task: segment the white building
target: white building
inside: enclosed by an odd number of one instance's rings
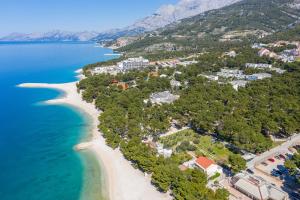
[[[268,49],[264,48],[260,48],[262,49],[258,52],[258,54],[260,57],[265,56],[271,55],[269,54],[271,53]]]
[[[257,78],[259,80],[261,80],[266,78],[270,78],[273,76],[271,74],[267,73],[256,73],[258,74],[254,74],[250,75],[253,76]]]
[[[203,76],[212,81],[218,81],[219,79],[219,77],[215,75],[200,75]]]
[[[273,66],[269,64],[257,63],[259,64],[253,63],[247,63],[245,64],[246,68],[252,68],[267,69],[271,69],[272,67]]]
[[[195,163],[196,159],[192,159],[192,160],[187,161],[182,164],[184,166],[187,168],[192,169],[194,169],[195,165]]]
[[[170,83],[170,85],[174,88],[180,88],[182,86],[181,82],[175,80],[171,80]]]
[[[286,72],[287,71],[279,68],[274,68],[274,66],[271,70],[276,72],[277,73],[282,74]]]
[[[198,157],[195,161],[195,166],[199,168],[202,171],[209,177],[211,177],[218,173],[221,174],[222,174],[222,168],[216,164],[215,163],[214,161],[209,159],[206,157]]]
[[[255,158],[256,156],[256,155],[251,153],[244,150],[241,151],[242,155],[242,159],[243,157],[247,162]]]
[[[169,76],[165,74],[163,74],[159,76],[161,77],[159,78],[167,78]]]
[[[94,68],[91,72],[93,73],[91,74],[108,74],[115,75],[121,72],[121,71],[118,67],[114,66],[101,66],[103,67],[98,67]]]
[[[230,69],[221,69],[221,72],[217,72],[217,76],[220,76],[226,78],[230,78],[245,79],[245,76],[242,70]]]
[[[262,43],[254,43],[252,46],[253,49],[260,49],[264,47],[267,47],[267,45]]]
[[[160,104],[158,105],[165,103],[169,104],[173,102],[179,98],[179,96],[178,95],[174,95],[172,94],[168,91],[166,91],[162,92],[154,93],[150,95],[150,99],[151,103],[156,104]]]
[[[148,67],[150,63],[148,62],[150,61],[141,57],[137,57],[139,58],[128,58],[128,59],[118,63],[117,62],[117,66],[108,66],[96,67],[96,68],[92,70],[92,74],[107,74],[116,75],[116,74],[128,71],[128,70],[141,69]]]
[[[158,154],[164,156],[164,158],[168,158],[171,157],[171,156],[173,152],[171,149],[164,149],[162,144],[158,143],[157,144],[157,150]]]
[[[128,58],[128,59],[118,63],[118,68],[122,70],[122,71],[126,71],[131,70],[145,68],[149,66],[149,64],[150,64],[148,59],[144,59],[143,57],[140,57],[136,58]]]
[[[182,65],[182,66],[186,67],[193,64],[197,64],[199,62],[194,60],[192,61],[183,61],[178,63],[178,65]]]
[[[246,195],[252,199],[257,200],[284,200],[288,199],[288,197],[287,193],[267,182],[263,179],[260,177],[255,176],[245,173],[240,173],[238,174],[232,178],[231,183],[233,186],[235,188]]]
[[[294,62],[296,60],[295,57],[296,56],[289,56],[285,54],[283,54],[279,56],[279,59],[283,62],[287,63]]]
[[[237,54],[235,51],[228,51],[230,52],[226,52],[223,54],[232,58],[234,58],[238,55]]]
[[[248,81],[242,80],[236,80],[229,83],[233,86],[233,87],[236,91],[237,90],[241,87],[245,87],[247,85]]]

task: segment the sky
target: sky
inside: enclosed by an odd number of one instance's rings
[[[38,32],[45,32],[54,30],[77,31],[102,31],[114,28],[121,28],[130,25],[138,19],[150,15],[156,11],[161,5],[166,4],[175,3],[179,0],[0,0],[0,37],[15,32],[27,33]]]

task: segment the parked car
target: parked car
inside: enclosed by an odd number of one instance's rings
[[[271,175],[275,177],[279,177],[280,175],[277,171],[273,171],[272,170]]]
[[[269,165],[265,162],[260,163],[265,166],[267,166]]]
[[[283,174],[280,170],[276,170],[276,174],[277,173],[281,176]]]
[[[280,154],[279,157],[284,160],[286,160],[286,157],[284,155]]]
[[[274,163],[276,161],[272,158],[270,158],[267,160]]]
[[[254,173],[251,169],[247,169],[246,171],[251,174],[255,174]]]
[[[283,165],[279,165],[278,168],[279,171],[284,174],[288,173],[288,171]]]
[[[280,160],[280,156],[275,156],[276,159]]]
[[[291,194],[290,192],[290,196],[291,196],[293,200],[300,200],[300,195],[297,193],[296,192],[292,192]]]

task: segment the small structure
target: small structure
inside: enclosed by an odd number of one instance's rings
[[[245,79],[249,81],[253,81],[257,80],[257,76],[253,75],[247,75],[246,74]]]
[[[241,87],[246,87],[246,86],[248,82],[249,81],[241,80],[236,80],[229,83],[233,86],[233,87],[236,91],[237,90]]]
[[[118,68],[123,71],[125,71],[137,69],[145,68],[149,66],[149,60],[147,59],[142,58],[144,57],[140,57],[136,58],[128,58],[128,59],[118,63]]]
[[[117,84],[118,88],[123,89],[121,90],[126,90],[130,87],[129,86],[128,84],[124,82],[121,82]]]
[[[157,71],[153,71],[148,73],[148,77],[159,77],[159,73]]]
[[[237,55],[238,54],[234,51],[228,51],[230,52],[225,52],[224,55],[227,56],[232,57],[230,58],[235,58]]]
[[[160,78],[167,78],[169,76],[165,74],[162,74],[161,73]]]
[[[171,149],[164,149],[162,144],[158,143],[157,144],[156,146],[158,154],[164,156],[164,158],[168,158],[171,157],[171,156],[173,152]]]
[[[194,169],[195,165],[196,159],[192,159],[192,160],[187,161],[182,164],[182,166],[183,166],[189,169]]]
[[[262,43],[254,43],[252,46],[253,49],[260,49],[264,47],[267,47],[267,45]]]
[[[186,67],[193,64],[197,64],[199,62],[194,60],[192,61],[183,61],[178,63],[178,65],[182,65],[182,66]]]
[[[270,78],[273,76],[271,74],[267,73],[259,73],[255,74],[252,74],[251,76],[255,77],[254,76],[258,79],[256,80],[261,80],[266,78]]]
[[[102,67],[97,67],[92,70],[91,71],[91,72],[93,75],[98,74],[108,74],[115,75],[122,72],[121,71],[117,66],[100,66]]]
[[[260,177],[255,176],[245,173],[240,173],[238,174],[232,178],[231,183],[233,186],[235,188],[246,195],[252,199],[257,200],[286,200],[288,197],[287,193],[265,181],[265,180]]]
[[[264,48],[260,48],[262,49],[258,52],[258,54],[260,57],[265,56],[271,55],[269,54],[271,53],[268,49]]]
[[[295,56],[290,56],[285,54],[281,54],[279,57],[279,58],[282,62],[287,63],[294,62],[296,60]]]
[[[287,49],[289,50],[284,50],[283,53],[284,54],[288,56],[298,56],[299,54],[298,49]]]
[[[271,69],[272,67],[273,66],[269,64],[259,63],[258,64],[252,63],[246,63],[245,66],[247,68],[252,68],[257,69],[255,68],[262,69]]]
[[[246,159],[247,162],[255,158],[256,156],[256,155],[251,153],[244,150],[241,150],[242,155],[242,159],[243,157],[245,161]]]
[[[170,83],[171,87],[174,88],[180,88],[182,86],[181,83],[181,82],[175,80],[171,80]]]
[[[274,67],[270,69],[273,71],[274,71],[279,74],[282,74],[286,72],[287,71],[279,68],[274,68]]]
[[[218,81],[219,79],[219,77],[215,75],[200,75],[210,80],[211,81]]]
[[[118,80],[114,79],[110,82],[113,84],[118,84],[120,82]]]
[[[208,177],[212,177],[213,176],[217,173],[223,174],[222,173],[222,168],[220,166],[216,165],[214,161],[209,159],[206,157],[200,156],[202,157],[198,157],[195,161],[195,166],[197,167],[205,173],[206,173]]]
[[[179,96],[178,95],[174,95],[172,94],[168,91],[166,91],[162,92],[154,93],[150,95],[150,99],[151,103],[156,104],[160,104],[158,105],[165,103],[169,104],[173,102],[179,98]]]
[[[176,71],[175,70],[174,75],[181,75],[183,73],[179,71]]]
[[[245,77],[245,76],[242,70],[232,69],[221,69],[221,72],[217,72],[217,76],[220,76],[226,78],[231,78],[244,79]]]

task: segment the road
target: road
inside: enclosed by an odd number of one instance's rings
[[[167,133],[160,135],[161,138],[170,136],[171,135],[175,134],[182,131],[190,129],[190,127],[184,127],[180,129],[179,129],[172,127],[171,127]]]
[[[289,147],[294,146],[297,144],[300,144],[300,134],[299,134],[292,136],[289,140],[284,143],[281,144],[281,145],[274,148],[266,152],[265,152],[258,156],[253,159],[247,163],[247,168],[250,169],[254,168],[255,165],[266,160],[267,159],[275,155],[277,155],[280,153],[285,152],[287,151]]]

